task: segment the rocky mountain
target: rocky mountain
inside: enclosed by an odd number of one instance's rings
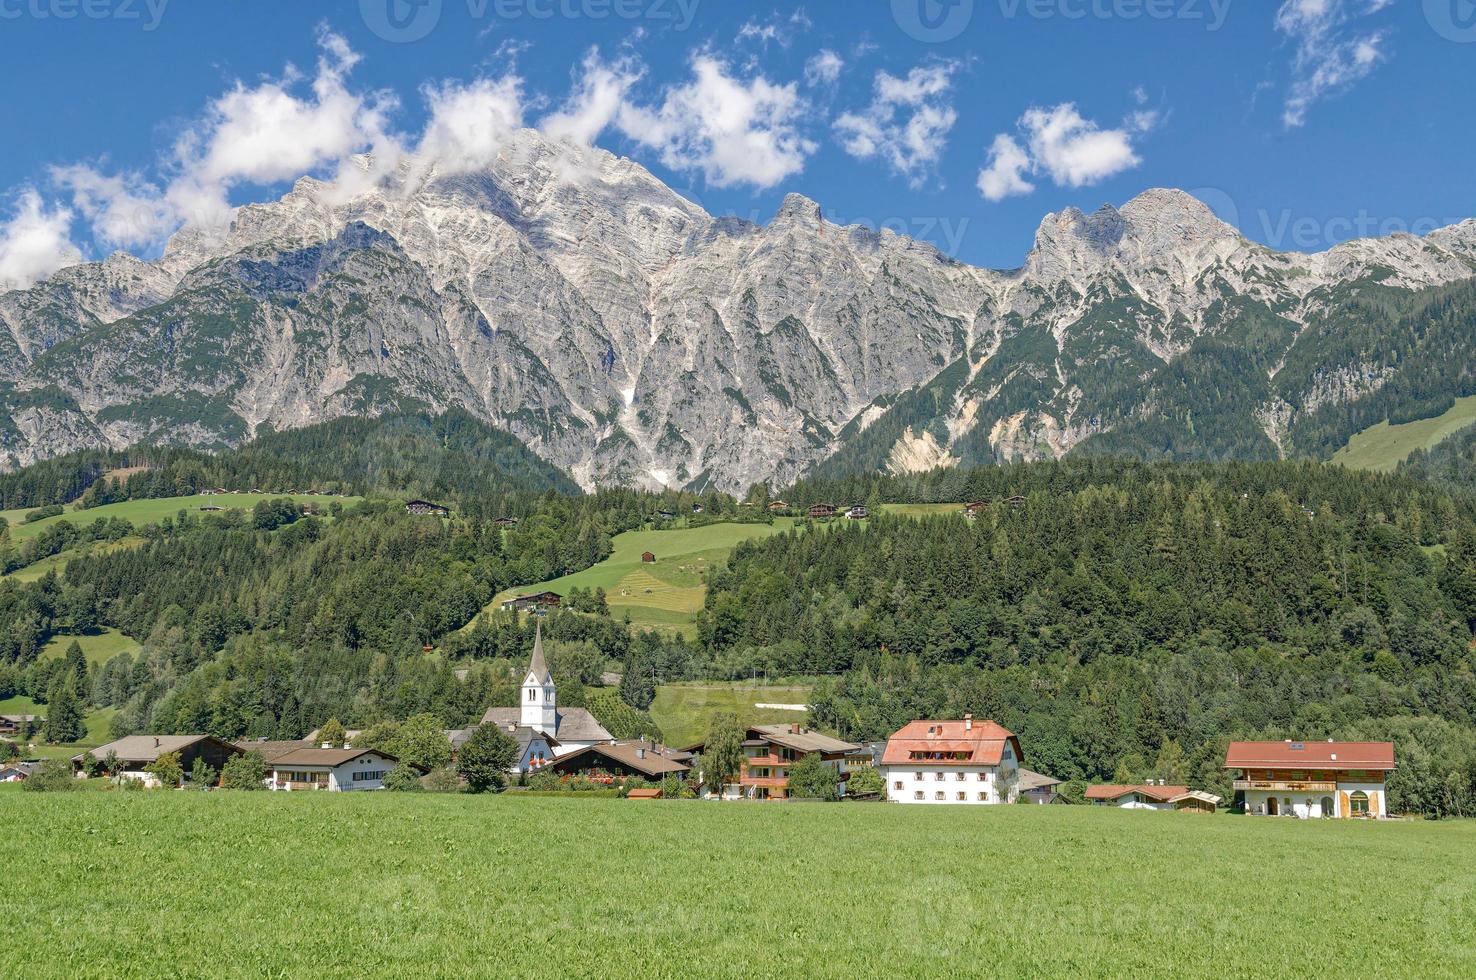
[[[1379,316],[1414,317],[1442,288],[1476,278],[1476,221],[1431,234],[1350,243],[1320,255],[1278,254],[1248,241],[1188,195],[1151,190],[1118,209],[1048,215],[1022,268],[1008,272],[971,268],[909,238],[826,222],[817,203],[792,195],[767,225],[709,215],[632,161],[522,132],[488,170],[456,174],[408,163],[390,180],[358,193],[305,177],[280,201],[240,208],[228,230],[179,232],[156,263],[122,256],[65,270],[33,288],[0,295],[0,458],[11,467],[78,448],[166,442],[215,447],[340,416],[461,408],[505,428],[588,487],[605,484],[744,487],[761,478],[783,483],[814,468],[880,467],[906,471],[970,460],[1059,455],[1080,447],[1151,454],[1260,455],[1305,451],[1298,434],[1319,411],[1367,400],[1397,380],[1412,351],[1369,344]],[[1431,341],[1416,325],[1411,334],[1424,351]],[[1224,395],[1204,416],[1207,391]]]

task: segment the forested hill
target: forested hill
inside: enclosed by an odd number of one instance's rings
[[[1476,615],[1476,528],[1470,503],[1431,485],[1299,463],[1161,467],[1104,460],[806,484],[788,494],[798,500],[990,501],[977,519],[879,516],[863,528],[850,523],[823,533],[787,534],[741,547],[712,585],[701,629],[713,657],[754,669],[839,675],[815,700],[814,719],[850,737],[876,739],[915,718],[989,716],[1022,735],[1029,767],[1064,778],[1163,778],[1224,787],[1223,747],[1231,737],[1398,737],[1404,780],[1415,781],[1426,765],[1438,770],[1423,791],[1434,801],[1446,783],[1468,808],[1476,765],[1476,668],[1471,647]]]
[[[384,493],[481,504],[486,509],[508,494],[554,492],[576,495],[580,489],[567,474],[528,451],[519,440],[457,409],[441,415],[408,415],[373,418],[345,418],[302,429],[266,434],[238,448],[215,454],[165,447],[140,447],[122,452],[84,451],[36,464],[17,473],[0,475],[0,510],[67,503],[80,498],[84,507],[128,499],[177,496],[216,486],[236,490],[259,488],[275,492],[312,489],[353,494]],[[121,470],[127,474],[120,480],[102,480],[103,474]]]
[[[1409,478],[1440,483],[1450,488],[1468,490],[1476,486],[1476,424],[1458,431],[1427,450],[1417,450],[1396,469],[1399,474]]]

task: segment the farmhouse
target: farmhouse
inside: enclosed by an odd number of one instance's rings
[[[834,505],[828,504],[815,504],[808,509],[807,513],[809,518],[814,519],[831,519],[835,517],[837,513],[837,509]]]
[[[1033,804],[1049,804],[1057,802],[1060,798],[1059,787],[1063,781],[1022,768],[1018,772],[1018,779],[1016,785],[1018,796]]]
[[[867,507],[858,505],[850,508],[845,512],[845,518],[852,520],[861,520],[870,518],[869,510]]]
[[[838,792],[844,795],[846,781],[853,765],[860,765],[864,754],[863,747],[806,729],[797,724],[775,724],[748,727],[743,745],[744,756],[741,765],[737,792],[745,798],[763,800],[788,798],[789,766],[803,757],[816,754],[836,770]],[[702,745],[689,747],[688,752],[701,752]]]
[[[1017,796],[1016,777],[1023,755],[1016,735],[990,720],[976,724],[970,714],[961,720],[939,721],[915,720],[891,736],[884,751],[882,769],[889,801],[907,803],[984,805],[1013,802]]]
[[[19,733],[23,728],[30,732],[34,731],[45,722],[44,716],[28,714],[9,714],[0,716],[0,735],[7,735]]]
[[[789,506],[788,503],[782,500],[775,500],[770,502],[767,509],[773,513],[781,512],[787,510]]]
[[[504,601],[501,605],[502,610],[519,612],[542,609],[559,608],[562,601],[562,596],[554,592],[542,592],[534,594],[518,596]]]
[[[685,761],[678,761],[686,755],[645,740],[600,743],[560,756],[552,763],[551,771],[567,777],[584,777],[598,781],[613,782],[635,777],[656,781],[669,776],[684,778],[691,768]]]
[[[416,500],[406,503],[405,508],[408,513],[418,516],[432,516],[445,517],[449,516],[449,509],[443,505],[421,500]]]
[[[1016,509],[1024,507],[1028,502],[1025,496],[1016,494],[1006,498],[1004,503],[1011,507]]]
[[[301,740],[275,740],[259,739],[234,742],[235,746],[245,752],[254,752],[261,756],[269,767],[279,758],[303,748],[310,748],[317,744],[307,739]]]
[[[1225,768],[1240,772],[1233,785],[1237,795],[1243,794],[1246,814],[1307,818],[1379,818],[1387,815],[1386,778],[1395,768],[1394,745],[1388,742],[1328,742],[1269,741],[1265,742],[1233,742],[1228,746]]]
[[[375,750],[350,748],[339,749],[305,747],[280,756],[271,763],[269,787],[274,790],[323,790],[335,792],[383,789],[383,779],[400,764],[395,757]]]
[[[1134,809],[1149,809],[1165,811],[1181,811],[1214,812],[1221,801],[1220,797],[1180,785],[1168,785],[1160,781],[1134,785],[1100,785],[1089,787],[1085,795],[1088,802],[1094,805]]]
[[[987,505],[985,502],[969,502],[964,507],[964,511],[965,517],[971,520],[977,518],[978,515],[986,509]]]
[[[546,664],[541,635],[541,622],[537,625],[531,661],[522,686],[520,708],[488,708],[482,719],[482,724],[493,724],[508,730],[520,727],[528,728],[550,739],[550,746],[557,745],[561,754],[569,754],[592,745],[613,740],[611,735],[588,710],[581,708],[558,709],[555,682]]]
[[[19,782],[24,781],[37,768],[38,764],[30,762],[17,762],[0,765],[0,783]]]
[[[148,786],[159,786],[158,780],[144,769],[169,752],[178,754],[183,772],[190,773],[196,759],[202,759],[218,772],[230,757],[242,754],[242,750],[232,744],[208,735],[133,735],[111,742],[75,756],[71,760],[74,771],[81,771],[86,756],[90,755],[99,762],[104,762],[111,756],[116,758],[118,770],[111,775],[139,780]]]
[[[492,523],[499,528],[512,528],[517,526],[519,522],[517,518],[509,517],[499,517]]]

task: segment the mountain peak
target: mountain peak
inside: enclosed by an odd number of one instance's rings
[[[795,193],[789,193],[785,197],[775,217],[775,223],[798,221],[823,221],[822,209],[819,203],[801,194]]]

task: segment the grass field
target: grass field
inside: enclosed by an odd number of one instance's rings
[[[1451,409],[1438,417],[1392,426],[1385,422],[1381,422],[1355,435],[1346,446],[1333,456],[1332,462],[1356,469],[1391,472],[1414,451],[1429,448],[1463,428],[1476,422],[1476,395],[1458,399]]]
[[[5,792],[0,854],[10,887],[0,889],[0,969],[6,976],[733,976],[1476,976],[1476,823],[1332,824],[1059,807],[935,807],[630,802],[622,800],[370,794],[90,793],[48,795]]]
[[[628,611],[635,626],[676,632],[692,624],[706,597],[705,575],[724,560],[741,541],[770,536],[791,528],[795,522],[784,517],[773,524],[717,524],[696,528],[626,532],[613,538],[614,550],[610,558],[586,570],[546,582],[524,586],[499,594],[486,609],[495,610],[506,598],[545,590],[566,594],[574,588],[604,588],[612,615],[619,618]],[[656,564],[642,564],[641,555],[648,550],[657,556]]]
[[[25,514],[34,508],[4,511],[0,515],[9,521],[11,538],[16,541],[23,541],[40,533],[42,529],[58,521],[67,520],[76,525],[92,522],[100,518],[122,518],[140,527],[176,515],[182,509],[199,516],[201,506],[216,506],[228,509],[252,509],[259,501],[289,497],[285,494],[238,494],[200,495],[127,501],[79,511],[68,508],[64,514],[28,524],[22,523]],[[302,502],[315,502],[325,508],[335,500],[347,507],[355,504],[361,499],[356,497],[335,498],[318,495],[295,495],[290,498]]]
[[[111,707],[91,711],[85,718],[87,733],[79,742],[56,746],[41,744],[39,729],[33,734],[34,748],[24,750],[27,757],[50,758],[70,758],[86,750],[106,743],[112,740],[110,729],[112,719],[118,709]],[[0,714],[31,714],[46,717],[47,705],[39,704],[27,697],[17,696],[0,701]]]
[[[140,645],[137,641],[113,629],[103,628],[96,633],[80,635],[57,635],[42,649],[38,659],[63,656],[66,650],[74,640],[79,643],[89,667],[99,667],[122,652],[136,653]]]
[[[943,504],[882,504],[881,509],[888,513],[901,516],[923,517],[945,515],[963,515],[963,505],[958,503],[945,503]]]
[[[756,704],[803,704],[808,702],[812,687],[802,684],[767,685],[738,682],[734,683],[693,682],[661,686],[649,711],[670,744],[681,746],[695,743],[705,737],[712,721],[718,714],[734,713],[750,725],[805,721],[806,712],[755,707]]]

